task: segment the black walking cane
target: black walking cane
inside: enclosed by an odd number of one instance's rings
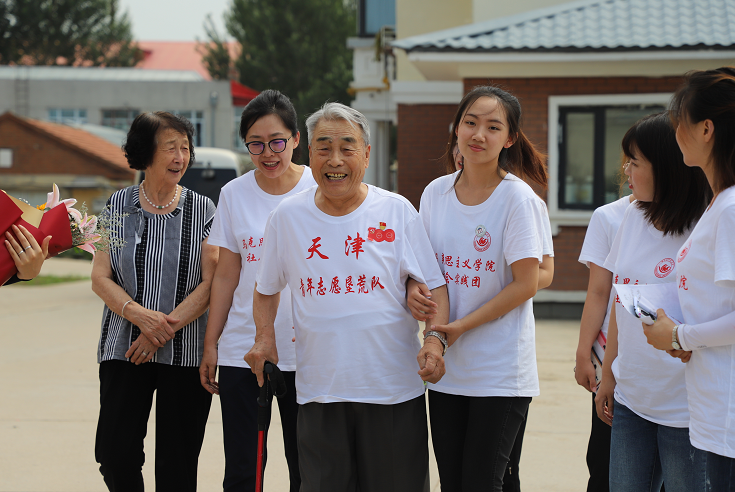
[[[266,422],[272,397],[272,395],[279,397],[285,396],[287,389],[283,375],[279,368],[273,363],[266,361],[263,369],[264,383],[260,390],[260,394],[257,400],[259,405],[258,414],[258,444],[257,459],[256,482],[256,492],[262,492],[263,488],[263,480],[264,468],[263,463],[265,444],[265,438]],[[272,384],[274,389],[270,390]]]

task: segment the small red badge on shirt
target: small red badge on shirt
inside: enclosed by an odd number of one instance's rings
[[[491,242],[491,238],[484,225],[478,225],[475,230],[475,235],[473,240],[474,248],[479,252],[483,252],[487,250],[490,246]]]
[[[378,242],[386,241],[387,242],[393,242],[396,237],[394,230],[390,229],[386,229],[387,225],[385,222],[380,222],[379,228],[369,227],[368,230],[368,240]]]

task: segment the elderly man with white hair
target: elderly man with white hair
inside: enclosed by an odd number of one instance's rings
[[[428,491],[428,436],[424,395],[425,382],[434,383],[443,377],[446,340],[442,332],[425,331],[423,348],[418,339],[418,323],[412,317],[406,304],[406,283],[409,277],[425,282],[432,291],[432,300],[438,304],[435,325],[448,321],[449,306],[445,282],[417,211],[405,198],[362,182],[370,154],[368,121],[360,112],[338,103],[327,103],[307,120],[310,164],[317,186],[284,200],[271,214],[266,230],[253,304],[257,332],[254,345],[245,358],[262,385],[264,360],[278,363],[274,324],[280,291],[288,284],[291,289],[297,360],[298,446],[303,492],[320,491]]]

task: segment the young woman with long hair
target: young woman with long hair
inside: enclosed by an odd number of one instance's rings
[[[610,453],[609,483],[611,492],[659,490],[664,483],[668,492],[687,492],[697,490],[695,482],[704,469],[703,454],[692,447],[689,441],[689,416],[683,363],[664,353],[654,350],[646,343],[640,320],[628,313],[616,297],[609,323],[602,378],[595,398],[599,418],[612,426]],[[629,160],[625,173],[637,200],[627,208],[604,266],[613,273],[613,284],[663,284],[676,282],[676,260],[679,249],[686,243],[692,229],[703,212],[711,194],[703,172],[684,165],[668,115],[664,112],[641,118],[625,135],[622,142],[623,152]]]
[[[450,347],[445,356],[447,371],[441,382],[430,386],[429,401],[432,438],[443,491],[502,489],[505,470],[520,427],[524,421],[532,397],[539,394],[535,352],[534,322],[531,299],[538,289],[539,267],[543,254],[543,222],[547,221],[537,195],[524,179],[545,187],[547,178],[543,155],[536,150],[520,128],[521,107],[518,99],[498,87],[482,86],[472,90],[462,99],[455,116],[447,149],[447,167],[454,169],[452,150],[456,144],[464,160],[463,169],[432,181],[422,195],[420,213],[438,261],[447,281],[450,298],[450,324],[430,327],[446,333]],[[432,313],[433,305],[418,292],[424,286],[412,285],[409,304],[414,312]]]

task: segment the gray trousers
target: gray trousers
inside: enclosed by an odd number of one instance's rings
[[[300,406],[297,427],[301,492],[429,492],[428,455],[428,435],[425,397],[423,396],[399,404],[389,405],[344,402],[332,403],[310,403]]]

